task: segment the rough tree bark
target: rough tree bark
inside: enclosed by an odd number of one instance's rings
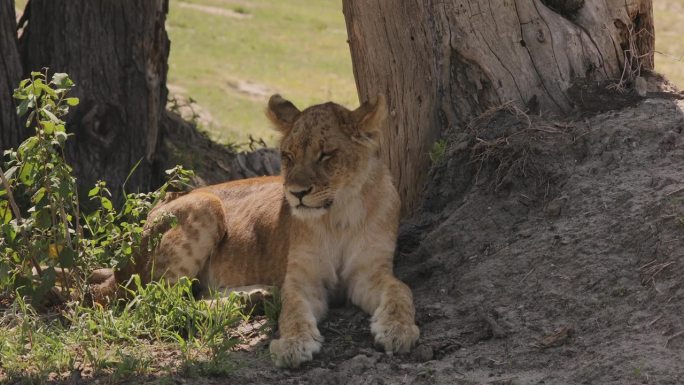
[[[51,72],[68,72],[76,84],[75,95],[81,99],[81,103],[68,118],[69,131],[75,133],[77,139],[70,141],[66,155],[72,160],[77,177],[82,185],[91,185],[100,179],[105,180],[117,196],[132,167],[140,160],[139,165],[128,181],[127,188],[148,192],[154,185],[153,170],[159,135],[160,119],[164,111],[167,97],[166,80],[169,42],[164,25],[168,7],[168,0],[31,0],[27,5],[28,23],[20,39],[20,49],[25,73],[48,66]]]
[[[25,137],[25,133],[20,126],[18,118],[15,111],[15,105],[12,98],[13,91],[18,85],[22,72],[16,37],[16,18],[13,0],[0,0],[0,150],[16,147]]]
[[[510,101],[537,113],[560,114],[570,112],[574,103],[568,91],[579,78],[599,82],[622,78],[624,70],[630,77],[637,68],[652,69],[654,41],[652,0],[559,1],[555,0],[462,0],[448,1],[421,0],[412,2],[343,0],[353,66],[360,100],[366,100],[378,91],[387,94],[390,106],[389,129],[383,140],[383,153],[389,164],[404,204],[404,213],[409,213],[417,205],[429,162],[428,155],[434,143],[445,130],[464,130],[468,121],[488,108]]]

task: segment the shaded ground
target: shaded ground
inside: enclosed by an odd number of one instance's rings
[[[390,356],[374,350],[368,316],[352,307],[334,309],[320,327],[326,339],[322,353],[299,370],[275,370],[267,353],[268,341],[246,327],[241,333],[252,340],[231,354],[239,366],[224,377],[137,377],[115,383],[204,384],[494,384],[503,385],[544,384],[684,384],[684,176],[684,102],[679,94],[651,94],[649,99],[625,98],[626,108],[564,122],[528,117],[509,105],[490,112],[473,123],[468,132],[448,136],[445,155],[433,167],[424,205],[416,216],[402,225],[396,271],[413,289],[421,335],[419,344],[409,356]]]
[[[499,110],[476,122],[472,134],[451,136],[445,158],[434,168],[424,212],[403,225],[397,273],[413,287],[422,334],[420,344],[410,356],[390,357],[373,349],[367,316],[353,308],[335,309],[322,326],[327,341],[322,354],[301,370],[282,371],[271,368],[264,343],[244,355],[247,367],[235,373],[235,378],[207,382],[354,384],[684,384],[684,255],[684,134],[684,101],[656,97],[639,102],[636,106],[583,118],[575,123],[531,120],[513,110]]]

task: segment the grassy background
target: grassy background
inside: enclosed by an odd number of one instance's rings
[[[184,103],[190,97],[196,100],[195,112],[199,114],[199,122],[215,139],[226,142],[245,142],[250,134],[271,143],[274,136],[263,113],[265,103],[269,95],[278,92],[301,107],[331,99],[353,108],[358,102],[346,38],[346,31],[340,0],[171,0],[167,27],[171,42],[169,81],[170,93]],[[684,0],[659,0],[654,2],[656,33],[656,69],[664,74],[680,88],[684,90]],[[21,8],[26,0],[17,0],[17,7]]]
[[[186,0],[182,1],[172,0],[167,25],[171,46],[169,81],[171,93],[192,96],[201,108],[200,122],[220,139],[244,141],[249,134],[269,140],[274,135],[262,111],[270,94],[278,92],[301,107],[333,99],[350,107],[357,103],[357,99],[340,0]]]
[[[684,0],[654,0],[655,22],[656,48],[657,52],[655,56],[656,66],[656,70],[666,75],[680,90],[684,90]]]

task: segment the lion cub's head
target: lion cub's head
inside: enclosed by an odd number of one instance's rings
[[[385,96],[379,95],[352,111],[332,102],[312,106],[301,111],[296,106],[279,95],[273,95],[269,101],[266,113],[278,131],[283,134],[280,145],[282,157],[282,174],[284,181],[284,193],[294,215],[303,218],[315,218],[321,216],[337,203],[351,194],[359,194],[361,188],[378,162],[378,139],[381,127],[387,115]]]

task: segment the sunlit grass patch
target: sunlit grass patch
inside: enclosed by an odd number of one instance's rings
[[[655,61],[657,71],[662,73],[680,89],[684,89],[684,0],[659,0],[654,2],[656,48]]]
[[[240,323],[247,321],[248,317],[242,310],[243,304],[237,295],[210,302],[196,299],[192,295],[192,282],[186,278],[172,285],[163,281],[144,286],[134,277],[135,290],[131,300],[106,308],[101,306],[87,307],[71,304],[53,314],[38,313],[19,296],[9,308],[3,310],[0,322],[0,379],[27,383],[63,379],[77,372],[80,377],[103,376],[115,379],[131,376],[155,373],[180,373],[186,375],[207,375],[228,374],[239,366],[230,355],[231,349],[241,341],[230,332]]]
[[[171,42],[169,82],[184,94],[193,98],[212,116],[208,128],[218,138],[225,141],[245,141],[249,134],[272,141],[274,135],[263,113],[264,106],[271,93],[280,93],[302,106],[323,102],[332,99],[353,108],[357,101],[345,26],[340,2],[329,0],[312,2],[297,0],[284,2],[273,0],[239,1],[187,0],[171,2],[167,26]],[[232,17],[218,10],[230,11],[246,17]]]

